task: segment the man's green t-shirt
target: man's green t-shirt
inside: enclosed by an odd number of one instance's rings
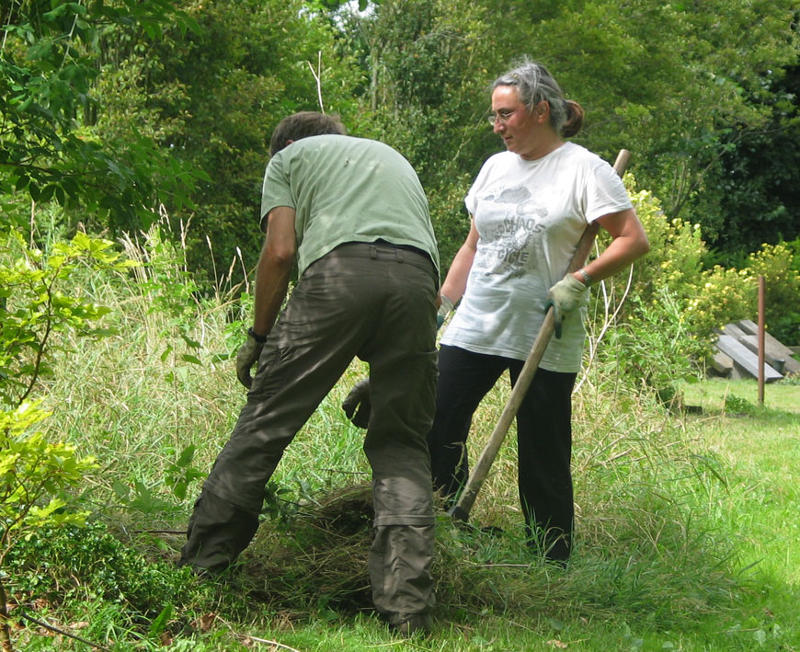
[[[262,224],[270,210],[278,206],[288,206],[296,211],[295,228],[298,250],[298,274],[302,274],[309,265],[339,245],[348,242],[372,242],[381,239],[396,245],[412,246],[428,253],[439,274],[439,254],[429,215],[427,199],[415,171],[405,158],[391,147],[378,141],[340,135],[320,135],[300,139],[274,155],[267,166],[262,191],[261,216]]]

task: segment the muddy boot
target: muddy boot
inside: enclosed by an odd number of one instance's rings
[[[419,613],[417,614],[394,614],[389,617],[389,623],[390,629],[402,638],[409,638],[416,635],[428,635],[431,631],[431,618],[429,614],[425,613]]]

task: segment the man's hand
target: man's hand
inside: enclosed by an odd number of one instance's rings
[[[580,306],[584,301],[588,288],[585,284],[578,280],[569,272],[549,290],[547,303],[545,307],[545,312],[552,305],[554,312],[554,323],[555,337],[560,339],[563,320],[566,315]]]
[[[264,341],[258,341],[252,333],[248,332],[248,336],[246,342],[242,345],[237,353],[236,360],[236,369],[237,377],[244,386],[249,389],[252,384],[251,370],[253,366],[258,361],[264,345]]]
[[[368,377],[358,382],[350,391],[343,401],[341,406],[347,416],[353,424],[360,428],[367,428],[369,423],[371,407],[369,381]]]

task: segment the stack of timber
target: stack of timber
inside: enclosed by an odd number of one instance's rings
[[[758,378],[758,327],[752,320],[741,320],[727,325],[720,332],[712,362],[712,371],[717,375],[730,378]],[[786,376],[800,374],[800,362],[793,358],[793,350],[783,344],[769,334],[765,332],[764,373],[764,382],[773,382]]]

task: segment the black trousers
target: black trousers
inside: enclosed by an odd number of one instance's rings
[[[570,466],[571,454],[571,395],[576,377],[575,373],[561,373],[538,369],[516,415],[518,442],[518,485],[521,504],[531,544],[542,548],[547,557],[556,560],[566,560],[570,555],[574,516],[573,490]],[[431,456],[434,490],[442,493],[453,503],[468,478],[469,472],[466,444],[474,411],[505,370],[509,370],[512,385],[518,380],[524,361],[472,352],[457,347],[444,345],[440,348],[438,361],[439,373],[436,414],[428,439]]]

